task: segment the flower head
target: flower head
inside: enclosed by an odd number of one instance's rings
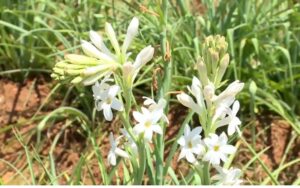
[[[205,108],[203,95],[202,91],[202,87],[201,83],[198,78],[194,77],[193,78],[191,87],[188,87],[189,90],[195,98],[196,100],[196,102],[194,102],[193,98],[188,95],[184,93],[178,94],[177,97],[178,101],[185,106],[191,109],[200,115]]]
[[[148,110],[151,112],[158,111],[162,114],[162,119],[167,123],[169,123],[169,121],[167,117],[164,113],[164,109],[166,105],[166,100],[162,98],[160,99],[159,100],[157,103],[152,99],[144,96],[143,98],[145,99],[144,104],[146,106],[148,106]]]
[[[240,169],[232,168],[232,167],[229,169],[225,169],[219,166],[215,166],[215,167],[219,173],[219,174],[216,175],[212,177],[212,180],[217,180],[217,184],[220,185],[239,185],[243,182],[240,178],[242,174]]]
[[[191,130],[189,125],[186,125],[184,131],[184,135],[179,138],[178,143],[181,147],[181,151],[178,160],[179,160],[185,157],[189,163],[195,163],[196,161],[196,159],[194,155],[200,155],[204,153],[205,149],[202,142],[200,132],[201,134],[202,129],[201,127],[197,127],[192,130]]]
[[[155,132],[159,134],[162,134],[163,133],[162,129],[158,124],[158,120],[161,118],[162,114],[158,111],[150,112],[147,108],[141,107],[142,113],[135,111],[134,110],[133,115],[134,119],[139,123],[133,128],[134,133],[138,134],[139,135],[143,133],[144,135],[144,139],[149,142],[151,142],[153,134],[153,132]]]
[[[206,161],[208,161],[212,164],[215,165],[219,165],[220,163],[220,161],[226,162],[228,154],[233,154],[236,150],[236,148],[234,146],[230,145],[227,144],[228,139],[225,133],[223,132],[220,136],[211,133],[208,137],[204,139],[204,142],[207,147],[208,150],[203,159]]]
[[[232,107],[232,109],[227,109],[227,112],[228,116],[224,118],[217,122],[217,125],[218,127],[223,126],[228,124],[228,130],[227,128],[228,135],[233,135],[236,131],[239,132],[239,127],[238,127],[241,123],[240,119],[236,116],[238,111],[240,107],[240,105],[238,101],[235,101]]]
[[[120,141],[121,137],[116,138],[116,141],[114,138],[112,133],[110,133],[109,140],[110,140],[111,148],[108,154],[108,160],[111,165],[115,166],[116,164],[116,160],[117,156],[123,157],[125,158],[129,158],[129,155],[123,150],[119,148],[118,149],[119,139]]]
[[[51,76],[56,79],[63,80],[70,79],[72,83],[76,84],[78,83],[82,83],[85,85],[92,85],[98,80],[113,72],[117,69],[121,68],[127,61],[129,54],[127,54],[127,50],[134,38],[138,33],[138,28],[139,22],[135,16],[130,23],[122,47],[119,45],[116,34],[110,23],[105,23],[105,31],[110,43],[114,50],[112,53],[106,46],[103,40],[101,35],[94,31],[93,30],[89,32],[89,35],[91,42],[85,40],[81,40],[81,46],[83,51],[85,55],[68,54],[63,62],[57,63],[53,69],[53,73]],[[134,70],[132,74],[133,80],[141,66],[152,58],[154,49],[151,46],[145,50],[144,50],[138,55],[134,64]],[[150,47],[150,54],[148,49],[149,49]]]
[[[114,109],[118,111],[122,111],[123,109],[123,105],[116,97],[117,94],[119,90],[119,86],[116,85],[110,86],[106,89],[101,92],[101,90],[105,85],[101,87],[101,85],[99,86],[94,85],[96,86],[93,88],[94,96],[97,96],[96,107],[98,111],[104,110],[103,111],[104,116],[107,121],[111,121],[113,118],[112,109]],[[97,91],[97,88],[101,89],[100,90],[100,92]]]

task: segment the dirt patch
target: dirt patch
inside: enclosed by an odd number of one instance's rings
[[[272,172],[280,166],[282,162],[286,163],[298,157],[300,157],[299,153],[295,154],[293,152],[299,144],[297,140],[291,147],[291,151],[285,155],[286,149],[289,142],[291,138],[291,133],[292,129],[290,125],[284,120],[277,116],[275,116],[270,113],[265,113],[260,116],[258,116],[255,122],[250,126],[244,130],[243,134],[249,144],[251,144],[257,153],[267,148],[268,148],[265,152],[260,155],[260,158],[266,166]],[[266,172],[258,162],[255,162],[250,165],[245,173],[245,179],[250,180],[252,183],[264,181],[268,176]],[[287,169],[282,172],[278,179],[280,183],[285,184],[290,184],[294,181],[299,177],[300,164],[298,163]],[[238,151],[238,155],[236,156],[235,161],[236,165],[241,168],[251,160],[253,156],[248,149],[246,145],[242,144]],[[252,131],[254,130],[256,136],[255,143],[253,140]],[[284,159],[285,157],[285,161],[281,161]]]

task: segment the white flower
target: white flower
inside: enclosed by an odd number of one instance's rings
[[[217,122],[217,126],[220,127],[228,124],[228,130],[227,128],[228,134],[228,135],[232,135],[236,132],[235,131],[239,132],[239,127],[238,127],[241,123],[240,119],[236,116],[238,111],[240,107],[240,105],[239,101],[235,101],[233,105],[232,109],[228,109],[227,112],[228,116],[221,120]]]
[[[184,131],[184,135],[179,138],[177,142],[181,147],[181,151],[178,160],[179,160],[185,157],[189,163],[195,163],[196,161],[194,154],[199,155],[203,154],[205,151],[205,149],[202,143],[201,137],[200,133],[201,133],[202,129],[201,127],[197,127],[192,130],[192,132],[189,126],[190,125],[186,125]]]
[[[130,23],[128,27],[124,42],[122,48],[122,52],[125,54],[128,48],[134,37],[138,34],[138,30],[139,22],[138,18],[134,17]]]
[[[118,137],[115,141],[113,135],[114,134],[110,133],[109,140],[110,140],[111,148],[108,154],[108,160],[111,165],[115,166],[116,164],[116,160],[117,156],[123,157],[125,158],[129,158],[129,156],[126,152],[119,148],[118,147],[119,141],[121,137]]]
[[[112,79],[109,79],[109,76],[111,75],[107,75],[100,83],[98,81],[92,86],[93,96],[96,102],[98,102],[101,98],[101,96],[103,93],[105,91],[111,86],[105,82],[110,81],[112,81]]]
[[[128,145],[131,149],[134,155],[137,155],[138,153],[138,149],[137,145],[133,139],[130,135],[126,130],[122,128],[121,131],[124,136],[128,139]]]
[[[235,81],[229,85],[226,89],[217,96],[214,96],[213,98],[213,102],[217,103],[215,104],[221,103],[225,100],[227,100],[231,98],[235,98],[236,94],[240,92],[243,88],[244,87],[244,83],[242,83],[238,80]]]
[[[162,98],[160,99],[159,100],[157,104],[153,99],[152,99],[144,96],[143,98],[145,99],[144,104],[146,106],[148,106],[148,110],[151,112],[158,111],[161,113],[162,113],[162,118],[165,122],[169,124],[169,121],[167,117],[164,113],[164,109],[166,105],[166,100]]]
[[[215,167],[219,173],[219,174],[216,175],[212,177],[212,180],[217,180],[218,185],[240,185],[243,181],[240,179],[239,178],[241,177],[242,173],[240,169],[235,169],[231,167],[228,171],[228,169],[225,169],[219,166],[215,166]]]
[[[202,86],[198,78],[194,77],[193,78],[191,87],[192,88],[188,87],[189,90],[196,99],[196,104],[193,99],[193,98],[188,95],[184,93],[178,94],[177,97],[178,101],[185,106],[192,109],[192,110],[200,115],[205,108],[202,91]]]
[[[154,131],[155,132],[159,134],[162,134],[163,132],[162,128],[157,124],[162,115],[159,111],[150,112],[147,108],[141,107],[142,113],[135,111],[134,110],[133,115],[134,119],[139,123],[133,128],[134,133],[138,134],[139,135],[143,133],[144,133],[144,139],[149,142],[151,142],[152,136]]]
[[[211,133],[208,138],[205,138],[204,141],[205,145],[206,145],[208,150],[203,159],[206,161],[208,161],[212,164],[215,165],[219,165],[221,160],[224,162],[226,162],[228,153],[229,154],[233,154],[236,150],[236,149],[234,146],[230,145],[227,144],[228,139],[225,133],[223,132],[220,136]]]
[[[116,100],[116,96],[119,90],[119,86],[115,85],[111,86],[107,89],[98,95],[100,99],[100,100],[96,105],[98,111],[104,110],[103,111],[104,116],[107,121],[111,121],[113,118],[112,109],[114,109],[118,111],[122,111],[123,109],[123,105],[117,98]]]
[[[154,53],[154,49],[152,46],[148,46],[141,50],[141,51],[137,56],[134,63],[128,62],[126,62],[123,66],[123,76],[125,80],[126,80],[128,85],[132,85],[138,73],[142,67],[143,66],[153,58]]]

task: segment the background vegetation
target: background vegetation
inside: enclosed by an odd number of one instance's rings
[[[18,157],[13,161],[5,158],[4,151],[0,151],[0,163],[5,164],[0,173],[0,183],[37,184],[93,184],[102,183],[102,170],[92,165],[102,160],[101,153],[106,150],[103,146],[109,129],[118,130],[118,120],[111,125],[106,124],[101,116],[93,107],[91,88],[58,83],[50,79],[51,70],[55,63],[68,53],[81,53],[80,39],[88,39],[88,30],[104,31],[105,22],[111,22],[121,38],[131,18],[136,15],[140,20],[140,33],[132,48],[138,48],[150,44],[155,47],[155,58],[138,78],[136,93],[141,96],[156,91],[156,83],[161,84],[160,76],[166,66],[166,59],[172,59],[172,83],[170,92],[184,90],[191,80],[191,75],[196,73],[194,66],[201,49],[201,43],[205,36],[217,34],[225,36],[228,42],[231,59],[230,68],[226,75],[227,80],[239,79],[247,84],[239,98],[243,109],[241,114],[244,132],[244,138],[232,141],[240,143],[240,152],[232,162],[244,171],[246,184],[300,184],[299,175],[290,169],[295,167],[297,173],[300,169],[299,139],[300,129],[299,117],[300,111],[300,63],[300,4],[294,0],[214,0],[191,1],[177,0],[169,1],[167,5],[168,14],[166,19],[162,17],[162,1],[153,1],[99,0],[0,0],[0,77],[3,85],[8,80],[25,85],[31,80],[33,86],[38,78],[43,78],[43,84],[51,88],[43,100],[30,116],[13,121],[3,122],[0,127],[0,134],[5,135],[4,145],[9,146],[16,141],[23,146],[17,151]],[[79,158],[70,168],[61,169],[58,162],[60,157],[56,152],[56,146],[63,140],[66,130],[71,130],[71,137],[76,137],[82,144]],[[278,128],[276,123],[278,119],[289,128],[283,145],[282,154],[278,163],[269,165],[263,156],[267,153],[273,156],[276,146],[272,141],[274,129]],[[107,183],[125,183],[130,176],[126,170],[111,169]],[[170,183],[191,184],[196,181],[195,177],[183,182],[183,177],[174,177],[170,172]],[[161,40],[164,33],[169,45],[170,53],[162,53]],[[170,112],[177,105],[171,93]],[[13,172],[8,182],[3,178],[6,172]],[[263,176],[251,176],[259,167]],[[56,134],[49,136],[48,132],[53,132],[54,127],[58,128]],[[81,121],[89,121],[89,126],[83,126]],[[264,140],[269,135],[271,133],[271,143]],[[240,155],[248,156],[246,161]],[[4,100],[14,100],[13,96]],[[19,177],[20,182],[12,181]],[[162,28],[162,22],[168,27]],[[17,165],[24,159],[23,165]],[[47,146],[47,152],[43,152]],[[275,163],[272,159],[270,163]]]

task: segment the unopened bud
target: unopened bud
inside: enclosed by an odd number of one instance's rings
[[[201,57],[198,61],[197,66],[199,75],[201,82],[204,86],[208,84],[208,81],[207,70],[206,66],[203,61]]]
[[[99,64],[99,60],[97,60],[97,59],[82,55],[72,54],[69,54],[65,55],[65,60],[71,63],[81,65],[97,65]]]

